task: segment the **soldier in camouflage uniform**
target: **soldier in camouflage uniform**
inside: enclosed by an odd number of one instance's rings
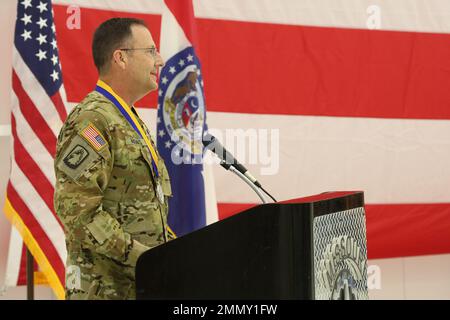
[[[167,171],[162,159],[158,158],[157,173],[152,165],[152,155],[144,139],[133,128],[113,102],[99,92],[93,91],[69,114],[59,135],[55,163],[56,181],[54,203],[56,212],[64,225],[68,255],[66,266],[66,299],[135,299],[135,268],[138,257],[145,251],[173,238],[167,226],[167,198],[171,196],[171,187]],[[134,113],[133,103],[157,87],[155,74],[163,62],[156,50],[150,33],[141,20],[116,18],[104,22],[95,32],[93,44],[93,54],[101,79],[126,101]],[[151,141],[152,147],[156,148],[147,128],[135,113],[137,120]],[[130,48],[151,48],[139,52],[121,49],[124,45]],[[156,191],[158,184],[162,189],[162,198]]]

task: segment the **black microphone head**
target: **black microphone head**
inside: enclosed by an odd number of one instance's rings
[[[205,148],[206,148],[212,143],[215,141],[215,137],[207,132],[205,132],[202,139],[202,142]]]

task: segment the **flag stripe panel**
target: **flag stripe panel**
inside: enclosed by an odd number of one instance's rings
[[[429,0],[425,1],[419,0],[342,0],[338,1],[334,0],[307,1],[291,0],[276,1],[268,0],[248,0],[244,1],[238,0],[193,0],[196,17],[252,22],[296,25],[323,26],[364,29],[369,28],[379,28],[385,30],[395,30],[446,33],[450,33],[450,9],[446,1],[438,0]],[[70,0],[71,4],[81,0]],[[57,0],[58,4],[63,1]]]
[[[33,186],[36,191],[52,213],[56,220],[60,224],[61,228],[63,228],[62,224],[57,217],[54,211],[53,202],[53,197],[54,189],[52,185],[45,176],[42,172],[39,167],[31,156],[26,150],[17,136],[15,117],[13,115],[11,121],[12,128],[12,132],[14,140],[14,147],[15,161],[21,170],[25,175],[27,179]]]
[[[450,82],[450,59],[450,35],[401,32],[378,31],[263,24],[243,22],[198,19],[200,46],[199,54],[203,64],[209,67],[204,69],[205,93],[211,111],[299,115],[429,119],[450,119],[450,93],[446,84]]]
[[[18,140],[22,141],[26,141],[26,143],[23,147],[27,150],[28,153],[32,155],[36,163],[49,182],[54,186],[55,180],[55,175],[53,167],[54,160],[39,138],[38,138],[28,122],[24,118],[18,105],[19,103],[18,99],[14,92],[12,94],[13,106],[12,111],[13,115],[16,120],[16,132]]]
[[[67,111],[60,94],[61,93],[57,92],[52,96],[50,97],[55,107],[62,122],[66,119],[67,115]]]
[[[59,255],[61,260],[65,262],[66,256],[65,238],[64,231],[59,222],[33,187],[30,181],[26,180],[24,174],[13,160],[11,170],[13,174],[10,181],[16,193],[21,199],[28,209],[23,215],[27,215],[32,214],[31,220],[27,220],[22,217],[22,211],[20,214],[25,224],[32,233],[33,231],[33,226],[45,232],[46,237],[50,240],[52,245],[56,250]],[[17,210],[12,200],[14,210]],[[32,223],[39,223],[36,226]]]
[[[121,12],[126,13],[129,15],[133,13],[160,15],[162,11],[163,4],[163,0],[141,1],[143,0],[129,0],[126,2],[122,1],[110,0],[104,0],[100,1],[96,0],[52,0],[53,8],[55,8],[59,6],[63,6],[67,7],[71,5],[77,5],[83,8],[81,10],[90,9],[95,9],[103,11],[108,11],[112,13],[117,12]]]
[[[36,241],[33,235],[13,206],[7,197],[5,201],[4,211],[12,223],[19,231],[27,247],[29,248],[40,267],[43,274],[38,275],[36,283],[49,284],[54,291],[57,298],[63,300],[65,295],[63,285],[54,269],[55,265],[50,261],[42,249]],[[22,259],[21,270],[24,265]]]
[[[9,182],[8,187],[8,197],[14,209],[21,212],[21,217],[25,224],[29,229],[38,245],[45,253],[47,258],[51,263],[57,273],[61,283],[64,283],[65,275],[65,268],[61,258],[57,251],[52,242],[49,238],[47,232],[42,229],[39,223],[35,218],[33,214],[30,210],[28,205],[24,202],[22,197],[17,193],[14,186]]]
[[[22,85],[15,71],[13,71],[13,88],[16,95],[19,100],[19,106],[22,113],[28,123],[33,123],[32,128],[35,133],[39,138],[49,153],[54,157],[56,152],[56,138],[45,119],[40,114],[37,107],[27,94]]]
[[[47,124],[54,136],[57,136],[62,125],[62,122],[58,115],[58,113],[51,99],[41,85],[30,71],[20,55],[14,47],[13,52],[13,68],[17,76],[24,91],[37,108],[37,113],[35,114],[40,116],[46,120]]]
[[[208,124],[210,130],[234,156],[248,168],[252,173],[277,199],[281,200],[333,190],[364,190],[366,202],[375,203],[417,203],[450,202],[450,194],[448,190],[450,154],[450,121],[391,119],[266,115],[208,112]],[[249,188],[217,164],[214,168],[218,202],[228,202],[236,201],[251,202],[259,201],[256,194]]]
[[[388,204],[366,205],[367,221],[368,252],[370,258],[384,258],[405,256],[438,254],[450,252],[450,238],[447,231],[450,230],[450,203],[435,204]]]

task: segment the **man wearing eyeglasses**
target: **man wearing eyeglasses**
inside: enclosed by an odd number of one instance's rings
[[[136,101],[158,88],[157,76],[159,68],[163,66],[163,61],[156,48],[150,32],[143,21],[129,18],[115,18],[103,22],[95,32],[92,45],[93,58],[99,73],[99,79],[95,89],[70,113],[59,134],[55,162],[56,182],[54,200],[55,209],[65,229],[67,251],[66,272],[66,299],[135,299],[135,268],[138,257],[146,250],[166,242],[174,237],[167,225],[168,199],[171,195],[171,187],[166,167],[158,152],[149,131],[133,107]]]

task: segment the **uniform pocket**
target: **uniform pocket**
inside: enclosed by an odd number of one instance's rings
[[[104,211],[99,211],[94,217],[93,221],[85,226],[97,242],[101,245],[107,240],[112,239],[116,234],[118,229],[120,229],[120,226],[117,220],[113,218],[107,213]]]

